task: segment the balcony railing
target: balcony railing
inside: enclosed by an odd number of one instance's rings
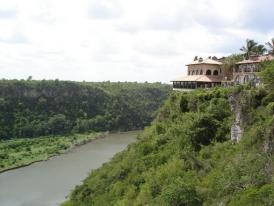
[[[173,82],[173,88],[180,89],[188,89],[205,88],[210,88],[221,85],[221,83],[216,82],[212,83],[214,82]]]

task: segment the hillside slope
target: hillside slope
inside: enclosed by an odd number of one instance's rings
[[[123,152],[116,155],[110,162],[105,164],[100,168],[92,172],[82,185],[76,187],[70,196],[68,201],[61,206],[85,206],[89,205],[108,206],[112,205],[119,206],[155,205],[190,206],[197,206],[201,205],[208,206],[221,205],[238,206],[242,205],[269,206],[274,204],[273,160],[274,112],[274,96],[263,89],[256,89],[237,87],[231,89],[217,88],[213,90],[202,90],[191,93],[173,93],[169,99],[161,109],[153,124],[144,131],[136,143],[131,145]],[[230,128],[236,116],[231,111],[229,98],[232,94],[237,95],[240,99],[244,116],[244,134],[238,143],[230,141]]]
[[[171,90],[171,86],[158,83],[112,83],[108,82],[96,83],[75,82],[63,81],[48,81],[0,80],[0,139],[7,139],[27,137],[34,137],[48,135],[61,135],[73,132],[78,133],[93,131],[122,130],[132,130],[142,128],[148,125],[154,118],[156,112],[167,97]]]

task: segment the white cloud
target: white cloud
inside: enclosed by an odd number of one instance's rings
[[[274,30],[271,26],[274,19],[271,9],[274,5],[271,0],[262,0],[258,2],[254,0],[232,0],[228,1],[222,0],[140,0],[136,1],[128,0],[81,0],[77,1],[57,0],[0,0],[0,78],[25,78],[31,75],[36,79],[62,79],[94,81],[162,81],[167,82],[177,76],[185,73],[185,64],[192,59],[195,55],[204,56],[216,55],[220,56],[238,52],[246,38],[253,38],[263,43],[269,40],[274,34]]]
[[[15,18],[17,14],[16,10],[14,9],[10,9],[6,10],[0,9],[0,18],[11,19]]]
[[[94,0],[88,10],[88,14],[91,18],[100,19],[111,19],[121,17],[123,13],[123,11],[118,1],[114,0],[112,1],[108,1]]]
[[[0,42],[4,43],[19,44],[24,44],[29,43],[29,39],[24,35],[20,33],[16,33],[18,32],[12,34],[6,38],[1,38],[0,36]]]

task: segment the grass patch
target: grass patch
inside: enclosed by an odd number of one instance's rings
[[[68,150],[78,145],[85,144],[91,140],[95,139],[104,135],[104,133],[91,133],[87,134],[75,134],[67,136],[46,136],[35,138],[28,138],[16,139],[4,141],[0,141],[0,173],[6,170],[23,166],[39,161],[46,160],[51,157],[63,153]]]

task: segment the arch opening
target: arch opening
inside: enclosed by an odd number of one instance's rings
[[[207,70],[206,73],[206,75],[211,75],[211,70]]]

